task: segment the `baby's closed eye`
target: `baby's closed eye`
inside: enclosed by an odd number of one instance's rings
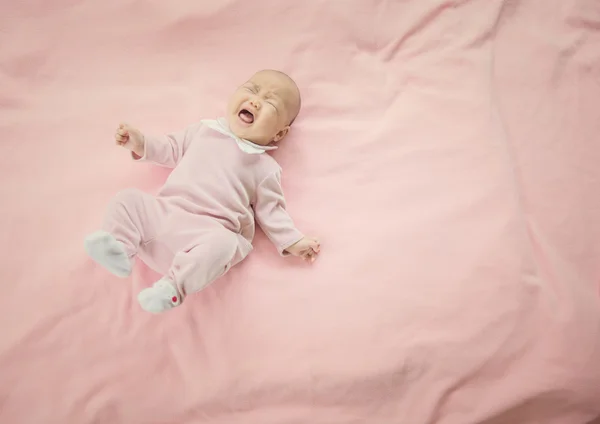
[[[275,108],[277,108],[277,100],[274,98],[270,96],[266,96],[265,98],[265,102]]]

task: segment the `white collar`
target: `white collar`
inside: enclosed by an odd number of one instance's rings
[[[221,118],[209,120],[209,119],[200,121],[210,128],[230,137],[234,139],[241,150],[246,153],[251,154],[260,154],[265,153],[265,151],[278,149],[276,146],[264,146],[256,144],[248,140],[237,137],[230,129],[228,124],[225,118],[221,117]]]

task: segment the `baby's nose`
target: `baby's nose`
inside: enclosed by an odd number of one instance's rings
[[[260,109],[261,105],[259,101],[255,100],[250,100],[250,104],[255,108],[258,110]]]

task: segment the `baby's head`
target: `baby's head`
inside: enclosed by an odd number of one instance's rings
[[[229,101],[227,109],[227,118],[231,131],[237,136],[261,145],[267,145],[278,142],[286,136],[289,131],[291,125],[299,112],[301,104],[299,89],[293,80],[283,72],[272,70],[262,70],[253,75],[248,81],[236,90]]]

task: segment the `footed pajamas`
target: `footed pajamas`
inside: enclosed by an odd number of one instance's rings
[[[280,181],[281,169],[277,163],[266,151],[274,147],[260,146],[237,137],[230,131],[225,120],[221,118],[217,120],[206,120],[189,127],[182,132],[161,137],[145,137],[145,152],[142,158],[133,154],[135,160],[148,161],[174,169],[156,196],[134,189],[128,189],[118,194],[110,204],[101,230],[86,237],[86,249],[92,258],[116,275],[126,277],[131,273],[133,257],[138,256],[149,266],[165,276],[156,283],[141,292],[137,299],[145,310],[156,313],[180,304],[187,295],[201,290],[247,256],[252,248],[256,220],[281,254],[303,237],[286,211],[285,201]]]

